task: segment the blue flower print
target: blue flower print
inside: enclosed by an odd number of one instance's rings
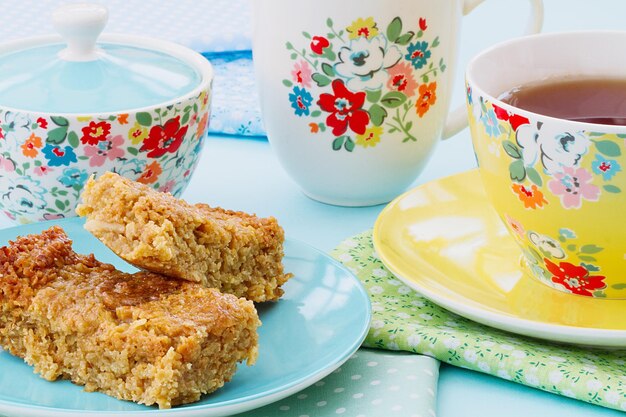
[[[58,179],[61,183],[67,187],[81,186],[87,180],[89,175],[86,171],[75,168],[66,168],[63,173]]]
[[[292,93],[289,94],[289,98],[291,102],[291,105],[294,109],[297,116],[308,116],[310,112],[309,108],[312,103],[313,99],[311,95],[306,89],[295,86]]]
[[[423,67],[431,56],[431,52],[428,48],[428,42],[423,41],[421,42],[419,41],[409,45],[407,49],[408,53],[404,56],[412,64],[415,69],[419,69]]]
[[[495,113],[493,109],[489,108],[487,112],[483,113],[480,119],[484,126],[487,134],[492,137],[498,137],[501,133],[499,122]]]
[[[47,206],[45,198],[46,189],[41,186],[41,181],[24,176],[13,179],[7,178],[7,183],[0,198],[4,204],[10,203],[12,213],[18,216],[24,214],[33,214]]]
[[[567,239],[572,239],[576,238],[576,234],[571,230],[567,228],[560,228],[559,231],[559,235],[564,238]]]
[[[64,147],[47,144],[42,151],[45,157],[48,161],[48,166],[69,166],[73,162],[77,162],[77,158],[72,147],[70,146],[66,146]]]
[[[621,171],[621,167],[617,161],[610,159],[606,159],[602,156],[600,154],[596,154],[596,157],[594,161],[592,161],[592,169],[595,174],[601,175],[604,180],[606,181],[610,180],[614,177],[616,173]]]

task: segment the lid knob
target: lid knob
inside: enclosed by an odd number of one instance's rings
[[[53,24],[58,33],[66,40],[67,47],[59,52],[59,58],[69,61],[90,61],[97,60],[99,56],[96,40],[106,25],[108,18],[108,9],[104,6],[99,4],[85,3],[74,3],[61,6],[54,11],[52,15]]]

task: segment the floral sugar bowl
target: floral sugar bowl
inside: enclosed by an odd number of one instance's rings
[[[53,24],[60,34],[19,40],[0,45],[0,208],[10,219],[23,223],[73,216],[84,182],[92,175],[112,171],[179,196],[187,184],[198,160],[208,124],[213,73],[210,63],[194,51],[166,41],[119,35],[100,35],[108,18],[107,8],[94,4],[68,4],[53,12]]]

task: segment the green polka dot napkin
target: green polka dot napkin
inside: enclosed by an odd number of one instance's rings
[[[306,389],[288,398],[250,412],[241,414],[242,417],[320,417],[324,416],[365,417],[395,416],[402,417],[435,417],[436,391],[439,362],[429,357],[403,353],[392,353],[365,349],[361,349],[344,364],[330,375]]]
[[[533,387],[611,408],[626,411],[626,350],[603,351],[554,344],[511,334],[484,326],[458,316],[428,301],[396,278],[384,267],[373,247],[371,230],[342,242],[331,254],[356,274],[364,284],[370,294],[373,310],[373,322],[363,346],[385,349],[409,351],[430,356],[454,365],[490,374]]]

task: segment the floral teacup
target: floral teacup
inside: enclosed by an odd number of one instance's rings
[[[264,124],[272,146],[284,168],[309,197],[326,203],[351,206],[373,205],[387,202],[405,190],[423,169],[437,141],[458,131],[466,124],[465,112],[461,109],[447,117],[462,15],[483,1],[443,0],[358,0],[301,2],[296,5],[290,0],[259,0],[254,2],[255,9],[254,58]],[[541,0],[530,0],[534,10],[532,30],[538,32],[542,19]]]
[[[558,290],[583,296],[602,298],[626,298],[626,222],[622,219],[626,204],[626,126],[601,125],[564,120],[529,112],[512,106],[497,99],[502,93],[523,85],[542,80],[569,77],[623,77],[623,70],[626,66],[626,32],[577,32],[531,36],[497,45],[474,58],[467,69],[467,96],[471,132],[483,182],[494,207],[522,249],[525,268],[533,277]]]

